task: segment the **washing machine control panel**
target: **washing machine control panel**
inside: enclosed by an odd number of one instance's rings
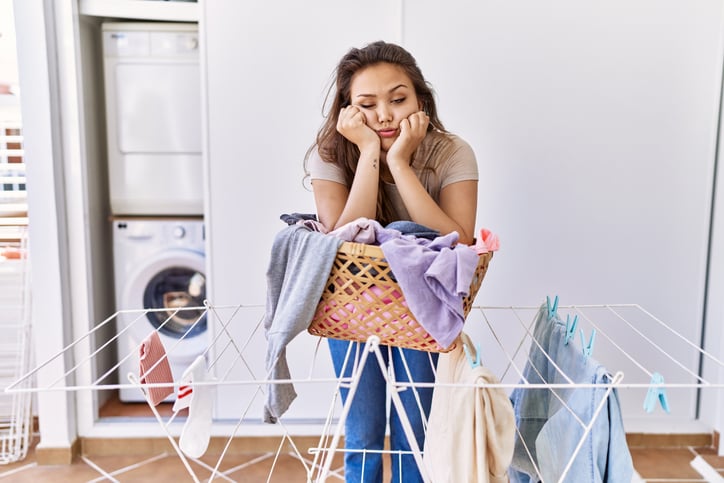
[[[117,244],[126,247],[136,247],[144,252],[167,249],[171,247],[181,247],[197,251],[203,252],[205,236],[203,222],[199,221],[185,221],[167,220],[163,221],[149,220],[119,220],[115,223],[114,235],[117,239]]]
[[[186,233],[186,229],[184,227],[179,225],[173,228],[172,233],[173,238],[177,239],[181,239],[185,237]]]

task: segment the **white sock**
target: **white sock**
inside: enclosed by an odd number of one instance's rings
[[[172,409],[176,411],[189,407],[189,412],[179,440],[179,446],[186,455],[193,458],[198,458],[203,455],[208,446],[212,421],[214,386],[208,385],[198,386],[193,384],[213,380],[207,373],[205,358],[199,355],[185,371],[180,381],[176,401]]]

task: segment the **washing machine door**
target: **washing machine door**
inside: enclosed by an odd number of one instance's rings
[[[204,254],[195,251],[180,249],[173,249],[162,252],[137,269],[129,278],[124,291],[123,306],[129,308],[141,307],[148,311],[146,315],[152,327],[168,337],[188,339],[202,334],[207,328],[206,315],[203,307],[206,294],[205,289],[205,271]]]

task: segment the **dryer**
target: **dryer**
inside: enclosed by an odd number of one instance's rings
[[[128,372],[138,375],[139,367],[138,354],[140,343],[153,332],[157,330],[168,356],[174,380],[178,380],[194,359],[205,351],[208,344],[207,320],[202,310],[186,310],[175,312],[176,308],[202,307],[205,299],[205,238],[203,220],[187,219],[150,219],[116,218],[113,222],[113,240],[116,304],[119,312],[116,319],[118,336],[117,345],[119,358],[120,384],[126,385]],[[145,400],[140,390],[132,387],[121,387],[119,397],[124,402]]]
[[[199,59],[199,44],[196,24],[187,23],[107,22],[102,25],[109,183],[111,211],[115,215],[189,216],[203,214],[201,107],[201,89]]]

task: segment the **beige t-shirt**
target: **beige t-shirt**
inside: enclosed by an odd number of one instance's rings
[[[467,142],[455,135],[431,130],[426,136],[416,151],[415,156],[411,165],[416,175],[435,202],[439,204],[440,191],[446,186],[456,182],[468,180],[478,180],[478,167],[474,152]],[[323,161],[315,149],[310,155],[308,165],[311,180],[320,179],[346,184],[343,169],[334,164]],[[400,220],[409,220],[409,215],[395,184],[391,183],[384,183],[384,188]]]

